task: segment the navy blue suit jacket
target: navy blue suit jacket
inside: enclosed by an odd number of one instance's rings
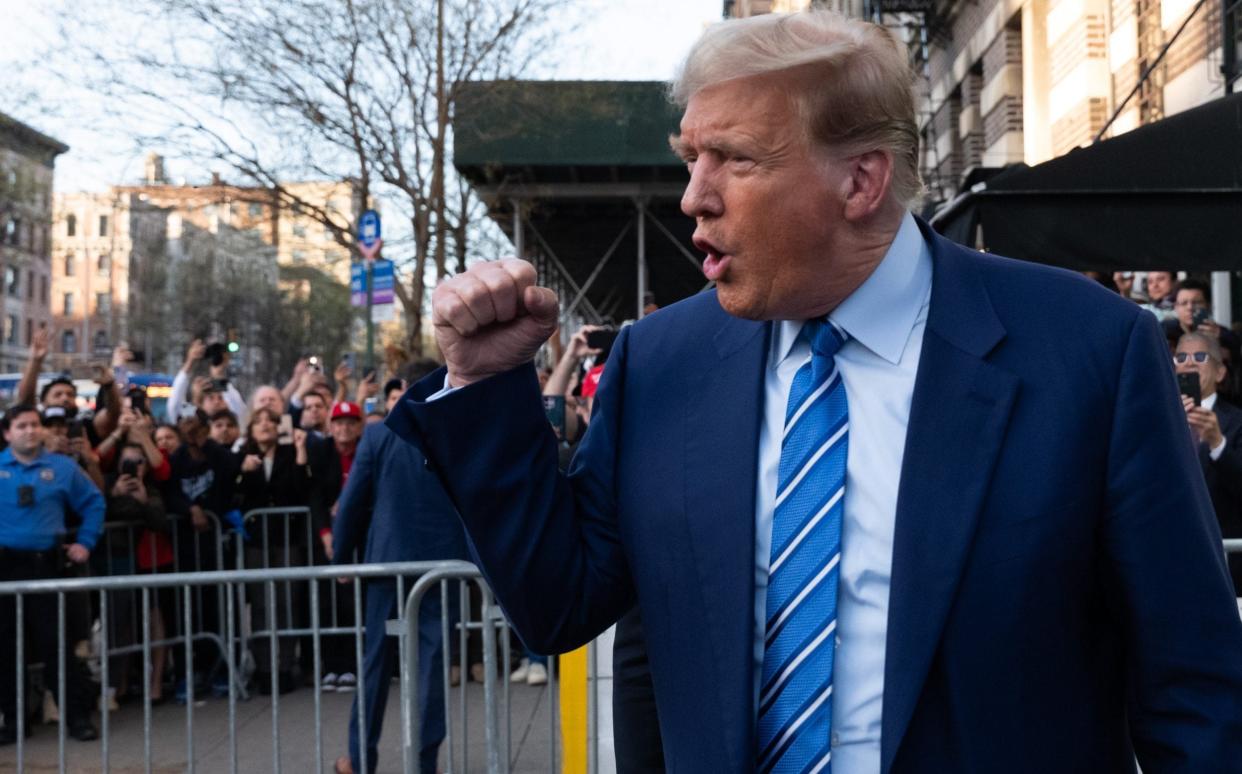
[[[382,424],[368,426],[359,442],[348,480],[340,496],[333,528],[334,563],[352,562],[355,549],[363,548],[363,561],[370,563],[466,559],[467,554],[462,526],[438,478],[429,471],[419,450],[401,440]]]
[[[1242,771],[1242,624],[1229,587],[1219,534],[1179,399],[1164,337],[1151,314],[1069,272],[978,254],[943,240],[923,228],[934,254],[932,296],[912,404],[896,516],[882,724],[883,772],[1132,772],[1136,753],[1146,773]],[[422,446],[465,521],[474,554],[522,637],[537,651],[563,651],[589,641],[638,601],[644,621],[667,764],[672,771],[750,771],[755,753],[753,682],[753,558],[758,439],[770,324],[734,319],[706,292],[623,329],[609,357],[591,425],[567,476],[557,475],[555,440],[542,413],[534,369],[519,368],[427,403],[443,383],[443,371],[414,386],[389,421],[399,434]]]

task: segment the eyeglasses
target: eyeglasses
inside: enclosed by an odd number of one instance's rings
[[[1206,302],[1198,300],[1180,300],[1175,302],[1175,306],[1183,308],[1206,309],[1207,307]]]
[[[1211,357],[1208,352],[1202,351],[1198,351],[1193,353],[1181,352],[1175,353],[1173,357],[1175,363],[1180,364],[1186,363],[1189,359],[1193,358],[1194,363],[1201,364],[1208,362]]]

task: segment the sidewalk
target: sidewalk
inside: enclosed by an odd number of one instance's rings
[[[314,691],[307,687],[279,697],[279,729],[280,771],[300,774],[332,771],[333,760],[347,752],[348,722],[353,693],[322,693],[322,768],[316,768]],[[511,686],[509,723],[511,771],[516,772],[550,772],[551,699],[547,686],[534,687],[518,684]],[[236,706],[238,772],[276,772],[270,697],[257,696]],[[213,774],[230,771],[227,699],[211,699],[193,709],[193,754],[195,771]],[[170,703],[152,710],[151,771],[160,774],[187,771],[186,707]],[[452,771],[485,771],[486,758],[483,721],[483,687],[469,682],[465,691],[467,715],[466,768],[462,767],[460,688],[453,688],[450,699],[454,750]],[[109,769],[116,774],[139,774],[144,771],[143,705],[130,703],[110,715]],[[380,750],[379,774],[401,772],[401,719],[399,683],[392,682]],[[57,770],[57,726],[39,724],[25,744],[25,771],[39,773]],[[103,771],[102,740],[86,744],[66,737],[66,771],[85,774]],[[16,745],[0,748],[0,772],[16,772]],[[441,770],[449,771],[446,746],[441,753]],[[503,708],[503,683],[498,681],[498,700]],[[502,713],[500,731],[503,739],[507,727]],[[95,722],[103,731],[98,715]]]

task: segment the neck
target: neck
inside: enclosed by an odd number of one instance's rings
[[[42,450],[37,446],[32,453],[24,453],[18,450],[16,447],[10,446],[10,449],[15,459],[24,464],[28,464],[36,460],[41,456]]]
[[[337,441],[336,445],[338,452],[345,454],[352,454],[356,448],[357,444],[357,440],[346,442]]]
[[[813,319],[830,313],[861,286],[874,272],[888,253],[900,228],[906,211],[894,203],[857,226],[849,234],[844,234],[840,244],[831,247],[826,254],[833,256],[832,271],[826,275],[834,277],[834,281],[824,283],[825,297],[821,297],[808,313],[797,315],[790,319]],[[849,256],[848,261],[840,260],[841,256]]]
[[[268,442],[256,442],[261,454],[265,456],[271,453],[275,450],[276,444],[273,440]]]

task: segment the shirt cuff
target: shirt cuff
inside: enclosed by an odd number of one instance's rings
[[[1217,461],[1221,456],[1226,446],[1226,439],[1222,438],[1220,443],[1209,451],[1211,461]]]

